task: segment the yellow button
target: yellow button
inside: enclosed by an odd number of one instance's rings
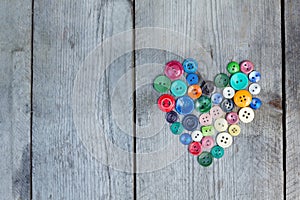
[[[252,100],[252,95],[246,90],[240,90],[236,92],[234,96],[234,100],[235,104],[239,107],[245,107],[249,106]]]
[[[196,99],[200,97],[202,95],[202,91],[199,85],[191,85],[188,89],[188,94],[192,99]]]
[[[241,130],[241,128],[237,125],[230,125],[228,129],[229,134],[233,136],[236,136],[240,134]]]

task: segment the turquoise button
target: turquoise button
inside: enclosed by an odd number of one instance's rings
[[[241,72],[240,72],[233,74],[230,79],[230,84],[233,89],[238,90],[242,90],[247,88],[248,84],[248,79],[247,75]]]
[[[176,135],[178,135],[182,133],[184,129],[181,123],[179,122],[174,122],[170,127],[171,132]]]
[[[173,82],[172,82],[171,86],[171,90],[170,88],[172,94],[176,97],[182,96],[185,95],[186,91],[187,93],[187,85],[181,80],[177,80]]]
[[[219,146],[215,146],[211,149],[211,153],[213,157],[218,159],[222,157],[223,157],[224,153],[224,149],[221,147]]]

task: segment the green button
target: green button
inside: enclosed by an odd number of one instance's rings
[[[241,72],[236,72],[238,73],[233,74],[230,79],[230,84],[233,89],[238,90],[242,90],[247,88],[248,84],[248,79],[247,75]]]
[[[177,80],[173,82],[172,81],[171,88],[171,93],[176,97],[182,96],[185,95],[186,91],[187,93],[187,87],[186,83],[181,80]]]
[[[196,109],[200,112],[202,113],[206,113],[209,112],[212,106],[212,103],[210,98],[206,96],[202,96],[196,100],[195,105]]]
[[[236,73],[240,71],[240,67],[238,63],[234,61],[230,62],[227,66],[227,71],[231,74],[232,74]]]
[[[216,87],[221,88],[223,88],[227,86],[229,82],[229,78],[226,74],[222,73],[221,73],[217,75],[216,76],[214,81],[216,86]]]
[[[181,123],[179,122],[174,122],[170,127],[171,132],[176,135],[178,135],[182,133],[184,129]]]
[[[201,131],[203,136],[210,136],[214,134],[214,130],[213,126],[209,125],[210,126],[203,126],[201,127]]]
[[[171,85],[171,81],[168,77],[164,76],[159,76],[155,78],[154,83],[154,89],[158,92],[162,93],[166,92],[170,89]]]
[[[213,155],[212,157],[211,153],[205,151],[201,153],[198,157],[198,159],[197,159],[199,164],[205,167],[207,167],[212,164],[213,159]]]
[[[219,146],[215,146],[211,149],[211,153],[213,157],[218,159],[222,157],[223,157],[224,153],[224,149],[221,147]]]

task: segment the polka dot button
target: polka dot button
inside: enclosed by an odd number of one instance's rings
[[[239,115],[240,121],[242,121],[244,123],[249,123],[253,121],[254,117],[254,112],[251,108],[247,107],[240,109],[238,113]]]
[[[202,90],[199,85],[191,85],[190,87],[189,85],[188,92],[188,96],[189,96],[194,99],[195,99],[199,98],[202,94]]]
[[[223,90],[223,95],[226,99],[230,99],[234,97],[235,93],[235,90],[231,87],[225,87]]]
[[[187,96],[182,96],[184,97],[180,97],[176,100],[176,104],[175,108],[178,113],[183,115],[190,114],[194,109],[194,102],[191,98]]]
[[[224,153],[224,149],[221,147],[216,145],[216,146],[213,147],[210,152],[211,152],[211,153],[213,157],[218,159],[222,157],[223,157]]]
[[[255,83],[254,83],[250,85],[248,91],[249,89],[249,92],[253,95],[258,95],[259,94],[261,90],[261,86],[259,84]]]
[[[254,83],[259,82],[261,77],[261,74],[257,71],[252,71],[249,75],[249,80]]]
[[[236,93],[234,96],[234,103],[239,107],[245,107],[249,106],[252,100],[252,95],[246,90],[241,90],[237,92]]]
[[[213,126],[203,126],[201,127],[202,135],[205,136],[212,136],[214,134],[214,130]]]
[[[201,88],[202,88],[202,93],[208,96],[209,96],[213,93],[215,92],[216,88],[216,87],[212,81],[205,81],[205,82]]]
[[[237,113],[235,112],[231,112],[226,115],[226,119],[229,124],[237,124],[239,121],[239,117]]]
[[[203,148],[208,149],[209,149],[214,145],[214,141],[212,137],[210,136],[205,136],[204,138],[203,136],[201,143]]]
[[[169,111],[171,112],[166,113],[166,121],[169,123],[173,123],[177,121],[179,117],[178,118],[178,114],[174,111]]]
[[[162,93],[166,92],[170,89],[171,85],[171,81],[168,77],[164,76],[158,76],[154,81],[154,85],[153,85],[155,90],[158,92]]]
[[[259,109],[261,107],[262,103],[260,99],[258,98],[253,98],[250,104],[250,107],[255,110]]]
[[[183,65],[184,71],[187,73],[192,73],[196,72],[198,68],[198,64],[196,60],[192,58],[188,58],[184,60]]]
[[[236,72],[238,73],[233,74],[230,79],[230,84],[233,89],[237,90],[241,90],[247,88],[248,84],[248,78],[246,74],[240,72]]]
[[[202,151],[202,147],[200,143],[198,142],[192,142],[189,146],[188,148],[190,153],[195,156],[196,156],[200,155]]]
[[[191,138],[192,136],[193,141],[200,142],[201,141],[203,137],[202,133],[198,130],[193,131],[191,134]]]
[[[221,73],[217,75],[214,80],[216,87],[221,88],[223,88],[227,86],[229,82],[229,78],[226,74],[222,73]]]
[[[219,93],[214,93],[211,97],[211,99],[213,104],[220,104],[223,98],[223,96]]]
[[[165,67],[165,71],[164,71],[166,76],[172,80],[174,80],[179,79],[181,75],[182,75],[184,71],[181,63],[177,61],[173,60],[173,61],[168,62]]]
[[[229,133],[225,132],[221,132],[223,133],[220,133],[217,135],[216,142],[219,146],[223,148],[226,148],[230,147],[233,141],[232,137]]]
[[[198,123],[198,118],[194,115],[192,114],[188,114],[190,115],[187,115],[183,118],[182,123],[183,127],[187,130],[189,131],[193,131],[198,127],[199,121]]]
[[[211,115],[213,119],[217,119],[223,116],[224,112],[222,110],[219,106],[213,106],[210,111],[210,115]]]
[[[185,95],[185,94],[187,90],[187,85],[181,80],[177,80],[173,82],[172,82],[171,86],[171,90],[170,88],[172,94],[176,97],[182,96]]]
[[[227,65],[227,71],[231,74],[232,74],[236,73],[240,71],[240,67],[238,63],[233,61],[231,62]]]
[[[221,109],[226,113],[231,112],[233,109],[234,108],[234,104],[233,100],[229,99],[224,99],[220,105]]]
[[[185,145],[189,145],[192,141],[191,135],[187,133],[182,133],[184,134],[181,134],[179,139],[182,144]]]
[[[212,117],[209,113],[205,113],[205,114],[200,115],[199,120],[200,124],[205,126],[208,125],[212,124]]]
[[[163,94],[165,95],[160,96],[158,100],[158,105],[159,109],[163,111],[164,112],[170,112],[175,106],[175,100],[173,96],[168,94]]]
[[[186,78],[187,81],[189,85],[193,85],[198,83],[199,82],[199,78],[197,74],[191,73],[187,75]]]
[[[170,127],[171,132],[176,135],[178,135],[182,133],[184,129],[181,123],[179,122],[174,122]]]
[[[240,134],[241,130],[240,126],[239,126],[235,124],[234,125],[230,125],[228,129],[229,134],[233,136],[238,136]]]
[[[243,73],[248,74],[252,71],[253,71],[254,67],[253,63],[249,61],[245,60],[247,61],[243,61],[240,65],[240,69]]]
[[[211,153],[207,152],[202,152],[198,157],[197,159],[199,164],[202,166],[207,167],[211,165],[213,161],[213,155],[212,157]]]
[[[209,112],[212,106],[212,103],[210,98],[206,96],[201,96],[200,98],[196,100],[195,105],[196,109],[200,112],[202,113],[206,113]]]
[[[214,128],[219,132],[222,132],[227,130],[228,126],[228,125],[227,121],[223,118],[218,118],[220,119],[215,120],[214,124]]]

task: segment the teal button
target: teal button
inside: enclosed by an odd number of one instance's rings
[[[184,129],[182,124],[179,122],[174,122],[170,127],[171,132],[176,135],[178,135],[182,133]]]
[[[212,102],[210,98],[206,96],[202,96],[196,100],[195,105],[196,109],[200,112],[202,113],[206,113],[209,112],[212,106]]]
[[[198,163],[202,166],[207,167],[212,164],[213,160],[213,157],[211,153],[209,152],[203,151],[205,152],[203,152],[199,155],[197,161],[198,159]]]
[[[171,93],[176,97],[182,96],[186,94],[187,90],[187,85],[181,80],[177,80],[173,82],[172,81],[171,88]]]
[[[229,82],[229,78],[226,74],[222,73],[221,73],[217,75],[216,76],[214,80],[216,87],[221,88],[223,88],[227,86]]]
[[[164,76],[158,76],[154,81],[154,85],[153,85],[155,90],[158,92],[162,93],[166,92],[170,89],[171,85],[171,81],[168,77]]]
[[[218,159],[222,157],[223,157],[224,153],[224,149],[221,147],[219,146],[215,146],[211,149],[211,153],[213,157]]]
[[[247,75],[241,72],[239,72],[234,74],[233,74],[230,79],[230,84],[233,89],[238,90],[246,89],[248,85],[248,79]]]

